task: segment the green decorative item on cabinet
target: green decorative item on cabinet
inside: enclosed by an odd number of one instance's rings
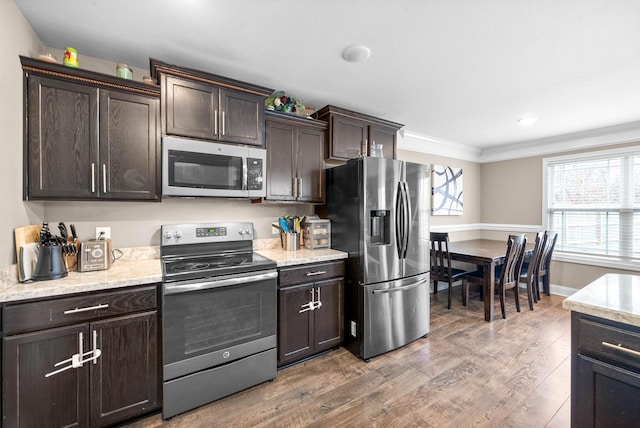
[[[292,97],[286,96],[284,91],[276,91],[269,97],[265,101],[265,105],[267,109],[272,110],[279,111],[287,113],[294,113],[298,114],[302,113],[305,109],[304,105],[301,101],[297,99]]]

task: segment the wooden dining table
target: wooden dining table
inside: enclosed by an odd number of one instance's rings
[[[491,322],[494,318],[495,267],[504,263],[507,247],[507,240],[476,239],[472,240],[450,242],[449,249],[452,260],[478,265],[483,269],[484,316],[486,321]],[[533,250],[533,243],[527,243],[525,257],[531,254]]]

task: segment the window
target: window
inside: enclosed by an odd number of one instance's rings
[[[640,147],[603,151],[544,159],[544,204],[546,228],[557,232],[558,236],[555,251],[566,253],[565,257],[578,256],[582,259],[593,257],[615,264],[632,265],[640,262]]]

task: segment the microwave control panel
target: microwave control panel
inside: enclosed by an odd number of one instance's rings
[[[256,158],[247,158],[247,184],[248,190],[262,190],[263,186],[263,160]]]

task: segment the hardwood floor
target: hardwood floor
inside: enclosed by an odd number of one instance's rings
[[[431,332],[429,336],[366,363],[342,348],[306,362],[279,371],[276,380],[265,383],[165,421],[157,414],[127,425],[132,428],[171,427],[503,427],[570,427],[570,312],[561,308],[562,296],[544,296],[531,312],[526,305],[526,294],[521,294],[522,312],[516,313],[511,292],[507,297],[507,318],[488,323],[483,320],[483,306],[477,295],[471,295],[469,309],[460,304],[460,287],[455,287],[452,309],[446,309],[446,292],[431,297]]]

